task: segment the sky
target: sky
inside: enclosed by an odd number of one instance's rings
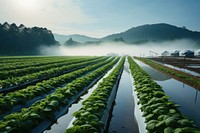
[[[18,25],[23,24],[28,27],[32,27],[36,26],[41,27],[46,27],[54,33],[65,35],[74,34],[80,34],[98,38],[103,37],[110,34],[122,32],[134,27],[146,24],[162,23],[166,23],[181,27],[184,26],[188,29],[195,31],[200,31],[200,15],[199,17],[200,9],[200,0],[0,0],[0,23],[8,22],[9,23],[15,23]]]

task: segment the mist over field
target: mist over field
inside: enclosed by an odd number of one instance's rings
[[[159,132],[163,133],[170,132],[181,132],[200,133],[200,25],[199,8],[200,0],[173,0],[169,1],[165,0],[104,0],[0,0],[0,122],[0,133],[23,133],[27,132],[38,133],[90,133],[94,132],[121,133],[152,133]]]
[[[77,47],[58,46],[60,47],[53,46],[49,47],[45,46],[42,46],[39,48],[40,54],[45,55],[65,55],[69,56],[74,55],[87,55],[85,56],[94,55],[98,55],[96,56],[111,54],[125,55],[142,56],[149,56],[149,51],[152,51],[158,53],[159,55],[166,50],[170,52],[174,50],[178,50],[180,51],[189,49],[194,51],[198,49],[199,49],[199,47],[196,42],[188,39],[182,39],[180,40],[168,41],[157,43],[153,42],[149,42],[144,44],[128,44],[120,42],[107,42],[97,45],[75,46]]]

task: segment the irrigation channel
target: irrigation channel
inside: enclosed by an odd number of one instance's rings
[[[174,69],[184,72],[188,74],[190,74],[194,76],[200,76],[200,73],[195,72],[187,69],[178,67],[168,64],[158,62],[154,61],[155,62],[168,67]],[[196,68],[200,67],[200,66],[193,66],[193,68],[196,67]]]
[[[180,111],[191,119],[195,121],[196,125],[200,128],[200,114],[199,110],[200,104],[200,91],[179,81],[172,78],[160,72],[140,61],[134,59],[135,62],[144,70],[150,75],[153,80],[163,87],[163,89],[168,97],[169,95],[170,97],[170,99],[176,103],[180,105],[179,111],[180,109]]]
[[[134,101],[132,93],[132,82],[130,78],[131,78],[129,70],[129,64],[127,58],[124,65],[124,71],[123,69],[122,75],[120,80],[116,97],[115,101],[115,105],[113,106],[112,117],[109,124],[108,131],[106,132],[111,133],[124,133],[122,132],[131,133],[139,133],[138,128],[137,122],[136,122],[134,114]]]
[[[73,105],[69,108],[67,113],[59,118],[56,123],[55,123],[50,127],[48,127],[50,128],[46,130],[42,133],[61,133],[65,132],[65,131],[72,123],[74,119],[73,120],[74,116],[73,118],[73,113],[80,109],[82,106],[82,102],[88,98],[96,88],[97,87],[99,83],[103,81],[103,78],[107,77],[118,64],[121,61],[117,61],[119,62],[113,66],[113,68],[108,71],[96,84],[87,90],[87,92],[82,95],[76,102],[77,103],[71,104]]]

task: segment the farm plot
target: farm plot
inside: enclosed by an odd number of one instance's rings
[[[65,74],[58,77],[55,77],[48,80],[45,80],[36,84],[35,86],[29,86],[25,88],[18,91],[11,92],[0,98],[1,101],[0,106],[1,113],[7,112],[6,113],[6,114],[10,113],[8,111],[12,110],[12,109],[16,111],[16,109],[18,109],[24,105],[26,107],[28,106],[35,101],[39,99],[43,98],[43,95],[52,93],[58,87],[63,87],[68,83],[76,78],[89,72],[113,60],[114,59],[110,59],[104,62],[101,62],[92,66],[81,69]],[[19,105],[21,106],[16,106]],[[41,97],[38,97],[39,96]]]
[[[131,57],[129,57],[130,68],[134,81],[134,88],[135,86],[134,93],[135,103],[139,106],[138,109],[138,114],[143,116],[141,116],[137,117],[140,122],[139,124],[139,128],[141,132],[154,132],[158,133],[162,132],[167,133],[181,132],[188,133],[199,132],[198,128],[197,127],[194,122],[184,115],[178,110],[179,105],[178,105],[172,101],[168,100],[169,98],[162,89],[162,87],[152,80],[148,74],[141,68],[135,63]]]
[[[104,131],[106,127],[106,123],[108,122],[109,112],[112,105],[112,101],[114,100],[116,94],[117,86],[118,83],[121,75],[123,66],[124,64],[125,58],[123,58],[119,64],[97,87],[94,91],[89,98],[84,101],[83,102],[83,107],[76,112],[74,113],[75,119],[72,126],[66,130],[67,133],[82,132],[102,132]]]
[[[173,77],[174,78],[191,86],[197,89],[200,89],[200,78],[199,76],[195,76],[181,71],[167,67],[168,66],[164,66],[160,64],[154,62],[148,59],[142,58],[137,58],[139,57],[135,58],[147,64],[156,69],[161,71],[166,74]]]
[[[165,64],[175,66],[179,68],[179,69],[181,68],[190,70],[200,74],[200,58],[195,58],[179,57],[172,57],[168,56],[170,57],[166,56],[168,57],[164,57],[150,58],[150,59],[155,61],[158,62],[159,62],[165,65]]]
[[[150,75],[151,79],[155,81],[156,83],[160,85],[165,92],[166,95],[170,96],[169,100],[173,100],[175,102],[180,105],[179,110],[184,114],[188,116],[189,118],[194,120],[198,127],[200,127],[200,111],[199,113],[200,99],[199,90],[196,89],[171,77],[164,74],[157,70],[142,62],[138,60],[134,59],[135,62],[144,70]]]
[[[137,131],[139,127],[140,133],[150,132],[149,133],[169,133],[174,132],[178,133],[187,132],[185,133],[200,132],[194,121],[191,120],[180,112],[177,104],[170,100],[168,96],[166,96],[161,86],[154,82],[151,78],[140,66],[135,63],[131,57],[112,57],[104,56],[102,57],[14,57],[0,58],[1,67],[0,71],[6,77],[2,77],[0,81],[2,87],[0,97],[0,132],[21,133],[64,132],[68,133],[87,132],[87,133],[100,132],[100,133],[109,131],[110,119],[114,123],[120,119],[112,119],[112,112],[116,111],[114,105],[118,93],[122,93],[123,89],[123,84],[120,84],[120,81],[125,81],[124,77],[129,78],[128,82],[130,90],[125,94],[131,93],[132,99],[129,95],[129,99],[134,100],[131,102],[127,101],[120,102],[127,106],[132,103],[135,110],[131,110],[133,115],[129,119],[134,119],[135,124],[133,129],[129,127],[118,129],[121,131],[125,132],[129,129]],[[14,79],[34,74],[36,73],[39,75],[36,80],[30,76],[30,80],[24,80],[18,84],[13,84]],[[120,114],[128,119],[128,115],[131,114],[129,110],[127,113]],[[6,79],[9,81],[8,85],[4,85]],[[111,130],[115,132],[115,126],[112,126]],[[60,125],[62,125],[62,130],[58,129]],[[130,124],[126,123],[126,125],[133,126]],[[10,76],[12,77],[9,82]],[[118,90],[119,85],[120,90]]]
[[[5,131],[10,132],[31,132],[32,129],[39,130],[37,131],[41,132],[40,128],[37,129],[38,125],[40,125],[43,121],[52,122],[59,117],[63,113],[63,109],[73,103],[78,96],[81,91],[91,85],[99,76],[107,71],[119,60],[119,58],[113,59],[115,58],[107,59],[110,57],[100,57],[103,59],[97,59],[98,61],[92,63],[88,63],[87,66],[79,71],[74,71],[74,73],[63,76],[63,79],[60,78],[61,76],[58,78],[58,82],[54,79],[50,81],[45,84],[39,83],[37,87],[29,88],[29,90],[26,90],[27,88],[23,90],[25,94],[21,96],[21,93],[14,93],[19,96],[17,101],[16,98],[11,98],[5,101],[2,101],[10,96],[16,96],[9,93],[5,96],[2,95],[1,101],[3,104],[1,109],[4,110],[3,106],[8,104],[5,104],[5,102],[10,102],[11,105],[18,101],[22,101],[17,104],[24,104],[24,97],[28,98],[25,102],[31,99],[30,96],[34,97],[34,93],[37,97],[41,92],[46,91],[45,86],[48,91],[49,87],[51,89],[60,84],[62,85],[65,81],[69,83],[60,88],[56,88],[54,92],[48,95],[44,98],[35,102],[28,108],[23,108],[18,112],[12,112],[4,116],[0,123],[0,130],[1,132]],[[5,113],[8,111],[0,111]],[[73,81],[70,83],[68,82]],[[10,92],[13,93],[15,92]]]
[[[46,79],[53,77],[58,76],[65,73],[69,72],[78,68],[84,67],[86,65],[90,63],[96,63],[98,60],[97,58],[95,61],[94,57],[92,60],[90,59],[86,59],[85,62],[84,63],[84,59],[77,59],[74,61],[73,62],[73,57],[70,62],[69,60],[65,63],[60,65],[52,66],[52,68],[48,68],[48,66],[44,66],[41,71],[36,69],[38,71],[32,72],[29,70],[19,69],[21,70],[14,70],[10,73],[15,72],[17,76],[17,73],[26,73],[25,75],[21,76],[12,77],[13,74],[9,74],[9,72],[5,71],[2,72],[2,76],[4,74],[8,76],[8,78],[3,79],[5,80],[0,80],[0,92],[8,91],[16,89],[21,87],[21,86],[23,87],[30,84]],[[99,59],[101,60],[102,58],[104,59],[107,57],[103,57]],[[90,61],[91,62],[86,62],[86,61]]]

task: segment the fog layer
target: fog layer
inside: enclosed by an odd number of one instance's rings
[[[45,55],[63,55],[68,56],[83,55],[87,56],[96,55],[98,56],[105,55],[112,53],[120,55],[124,55],[143,56],[149,56],[149,51],[152,51],[158,53],[158,55],[159,55],[166,50],[170,52],[174,50],[180,50],[178,51],[187,50],[192,50],[194,51],[200,48],[200,45],[197,45],[197,43],[191,40],[183,39],[182,40],[168,41],[163,42],[159,43],[151,42],[143,44],[128,44],[120,42],[111,42],[109,43],[107,42],[96,45],[91,45],[72,47],[61,46],[57,47],[45,47],[43,46],[39,48],[40,54]]]

